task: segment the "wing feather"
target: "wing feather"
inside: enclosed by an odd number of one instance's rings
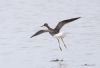
[[[45,32],[49,32],[46,30],[40,30],[34,34],[29,38],[31,38],[35,36],[39,35]]]
[[[62,21],[58,23],[55,29],[55,30],[59,31],[64,25],[75,20],[79,19],[81,17],[76,17],[78,18],[73,18],[65,20]]]

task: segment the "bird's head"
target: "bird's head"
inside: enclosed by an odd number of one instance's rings
[[[40,27],[47,26],[49,25],[46,23],[45,23]]]

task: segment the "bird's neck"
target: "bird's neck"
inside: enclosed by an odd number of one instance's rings
[[[46,27],[50,30],[52,30],[52,28],[50,28],[47,24]]]

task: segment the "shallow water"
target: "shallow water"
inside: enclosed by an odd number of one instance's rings
[[[99,68],[100,66],[100,60],[99,62],[100,56],[100,29],[100,23],[99,25],[100,19],[100,7],[99,0],[92,0],[94,1],[88,0],[56,0],[58,1],[54,0],[4,0],[0,1],[0,68]],[[68,24],[69,25],[64,26],[61,31],[63,31],[67,33],[66,37],[64,39],[65,43],[66,43],[68,48],[66,50],[62,44],[63,51],[61,52],[59,49],[57,40],[51,36],[47,33],[39,35],[39,36],[32,38],[30,38],[30,36],[40,29],[45,29],[40,27],[40,26],[46,22],[50,25],[50,26],[55,27],[57,23],[58,22],[65,19],[73,18],[74,17],[82,17],[80,19]],[[63,59],[64,61],[53,62],[50,60],[54,60],[56,59]]]

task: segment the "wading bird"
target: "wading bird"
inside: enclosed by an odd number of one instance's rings
[[[50,27],[49,26],[47,23],[43,23],[45,24],[40,27],[44,27],[43,26],[47,27],[47,30],[40,30],[33,35],[32,34],[31,38],[38,35],[43,33],[47,32],[51,33],[49,34],[53,36],[58,40],[60,50],[62,51],[62,49],[60,45],[60,39],[64,45],[65,48],[67,48],[66,44],[64,42],[63,37],[64,39],[64,34],[61,32],[60,31],[61,28],[66,24],[75,20],[79,19],[81,17],[75,17],[77,18],[73,18],[65,20],[64,20],[58,23],[56,27],[54,29]]]

